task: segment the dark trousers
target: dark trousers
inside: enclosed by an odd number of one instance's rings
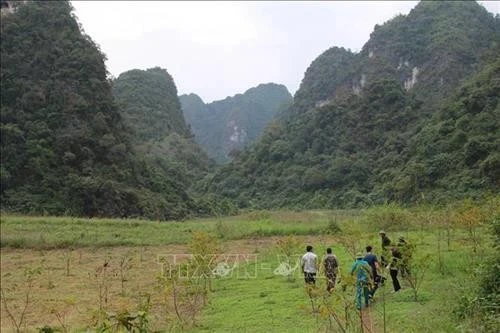
[[[316,273],[304,272],[304,275],[305,283],[310,284],[315,284],[315,281]]]
[[[399,291],[401,288],[399,281],[397,277],[398,274],[398,270],[392,269],[390,269],[390,274],[392,281],[394,289],[395,292]]]
[[[379,285],[383,284],[383,277],[379,275],[374,275],[374,282],[373,286],[370,291],[370,295],[373,297],[375,293],[379,286]]]

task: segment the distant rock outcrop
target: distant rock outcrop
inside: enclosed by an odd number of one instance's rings
[[[433,203],[467,197],[478,197],[489,192],[498,193],[500,184],[500,116],[499,91],[500,17],[493,15],[474,1],[422,1],[407,15],[399,15],[381,25],[377,25],[359,54],[334,46],[317,57],[307,69],[292,104],[273,125],[268,127],[254,145],[218,171],[211,184],[211,191],[233,200],[242,207],[263,208],[316,208],[361,207],[393,201],[402,203],[429,202]]]
[[[272,83],[260,85],[247,91],[243,94],[238,94],[220,101],[204,104],[200,97],[194,94],[180,96],[183,111],[187,122],[191,127],[196,140],[207,152],[210,156],[220,163],[226,162],[231,159],[231,155],[252,143],[260,134],[264,128],[280,109],[285,107],[291,102],[292,98],[285,86]]]

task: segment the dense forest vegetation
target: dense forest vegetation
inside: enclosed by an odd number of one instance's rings
[[[182,136],[189,136],[190,133],[184,120],[174,81],[168,72],[164,69],[157,67],[144,71],[136,69],[128,71],[119,75],[117,79],[113,81],[113,92],[117,100],[118,105],[125,121],[134,131],[134,138],[136,141],[143,142],[150,140],[161,140],[168,134],[175,132]]]
[[[83,33],[72,13],[71,4],[64,2],[33,2],[19,6],[15,13],[3,16],[1,22],[1,210],[16,212],[43,214],[93,216],[143,216],[160,219],[182,218],[190,214],[210,214],[212,207],[205,198],[201,201],[195,199],[188,190],[192,181],[187,161],[191,159],[198,169],[207,170],[208,159],[199,159],[193,143],[188,141],[189,131],[182,117],[176,89],[168,73],[156,68],[146,72],[144,83],[136,82],[135,88],[126,84],[141,80],[141,74],[133,71],[126,73],[115,84],[119,102],[115,101],[104,63],[105,58],[95,43]],[[150,134],[142,129],[152,120],[157,126]],[[185,160],[165,157],[167,151],[175,155],[180,150]],[[135,121],[134,112],[144,112],[140,124]],[[144,90],[145,85],[154,90],[147,95]]]
[[[440,202],[498,191],[500,183],[499,127],[500,63],[500,21],[475,2],[421,2],[406,16],[400,15],[375,28],[370,38],[358,54],[336,46],[327,50],[311,63],[293,100],[284,85],[264,84],[232,97],[206,104],[195,94],[178,97],[174,80],[165,69],[130,70],[111,81],[105,67],[105,57],[94,42],[81,30],[68,1],[56,2],[30,2],[17,8],[15,13],[3,15],[1,22],[1,203],[2,211],[41,214],[92,216],[139,216],[157,219],[181,219],[190,215],[229,214],[235,206],[257,208],[316,208],[357,207],[392,201],[409,204],[424,201]],[[217,168],[214,161],[225,162],[231,163]]]
[[[182,200],[174,200],[171,204],[170,210],[177,210],[182,207],[180,216],[223,214],[232,211],[232,207],[224,200],[215,201],[214,197],[210,195],[197,196],[199,186],[203,186],[215,168],[215,164],[194,140],[190,128],[186,123],[184,119],[174,80],[166,70],[157,67],[145,70],[131,70],[121,74],[112,84],[114,95],[125,124],[129,130],[133,151],[144,160],[145,165],[153,168],[156,178],[165,180],[172,185],[162,185],[161,191],[171,196],[183,193]],[[191,203],[195,197],[196,204]]]
[[[190,125],[196,140],[214,160],[220,163],[226,162],[241,150],[253,143],[262,132],[264,128],[277,113],[287,107],[292,102],[292,97],[285,86],[272,83],[267,83],[250,89],[245,92],[226,99],[205,104],[200,97],[195,94],[183,95],[179,96],[186,121]]]
[[[291,107],[281,115],[279,122],[271,124],[258,142],[215,175],[209,191],[235,199],[240,207],[274,208],[279,207],[316,208],[332,207],[357,207],[393,201],[408,203],[427,201],[439,202],[498,191],[500,106],[498,102],[500,21],[475,2],[420,2],[407,16],[399,15],[381,26],[377,26],[360,53],[356,54],[341,48],[331,48],[314,60],[307,70]]]

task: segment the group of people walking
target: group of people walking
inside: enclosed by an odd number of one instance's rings
[[[351,267],[350,272],[356,279],[356,307],[360,310],[363,306],[369,306],[370,301],[374,296],[379,286],[385,282],[386,278],[381,274],[384,268],[388,270],[393,284],[394,292],[397,292],[402,288],[398,279],[398,271],[404,277],[410,274],[409,263],[411,256],[410,246],[402,236],[398,239],[398,244],[393,244],[390,239],[382,229],[380,232],[382,253],[379,260],[377,256],[373,253],[373,247],[367,244],[365,254],[357,252],[355,260]],[[326,288],[328,292],[332,292],[336,284],[339,268],[339,263],[337,258],[333,253],[331,248],[326,248],[326,254],[322,260],[323,271],[326,279]],[[313,246],[307,245],[306,251],[301,260],[301,266],[306,284],[315,284],[317,274],[319,267],[317,255],[313,251]]]

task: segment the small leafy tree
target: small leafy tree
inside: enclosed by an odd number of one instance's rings
[[[327,332],[350,332],[357,324],[357,310],[355,307],[352,296],[354,292],[355,282],[355,278],[350,275],[343,276],[337,287],[333,293],[327,295],[325,294],[321,299],[319,306],[320,317],[327,320]]]
[[[449,214],[449,211],[445,210],[435,214],[434,220],[437,227],[437,263],[440,274],[444,274],[445,263],[444,263],[442,255],[443,249],[442,243],[443,241],[443,229],[445,230],[446,236],[447,250],[451,249],[450,248],[451,239],[452,219]]]
[[[25,325],[26,319],[27,311],[33,300],[31,299],[33,286],[36,279],[36,276],[41,274],[41,267],[36,268],[26,268],[24,272],[24,278],[23,285],[19,286],[15,284],[13,289],[22,288],[24,295],[24,301],[22,305],[14,304],[12,300],[8,298],[6,292],[4,288],[0,288],[2,301],[4,309],[8,317],[11,321],[14,326],[17,333],[22,331],[23,326]]]
[[[407,263],[410,273],[403,276],[403,278],[409,285],[412,290],[414,299],[417,303],[421,285],[425,278],[425,276],[431,264],[431,256],[429,254],[416,258],[412,258],[412,260]]]
[[[459,319],[466,321],[466,324],[476,332],[500,332],[500,306],[500,266],[498,263],[498,251],[500,248],[500,214],[491,219],[491,229],[493,236],[493,246],[489,251],[488,255],[479,262],[478,268],[476,268],[476,281],[479,283],[471,283],[470,278],[465,281],[463,287],[464,291],[459,302],[454,311]]]
[[[121,256],[119,260],[119,271],[121,287],[121,294],[125,296],[125,291],[124,284],[127,280],[127,276],[128,272],[132,269],[133,265],[133,258],[130,252],[127,252],[127,253]]]
[[[189,245],[189,249],[191,250],[192,257],[189,263],[189,267],[190,271],[189,275],[192,279],[201,280],[203,286],[203,290],[205,294],[212,290],[212,284],[213,272],[217,265],[217,260],[221,253],[221,249],[217,238],[206,232],[194,232],[192,239]]]
[[[67,316],[69,312],[69,310],[68,305],[72,305],[74,304],[73,300],[65,300],[63,307],[57,307],[55,306],[50,309],[50,313],[54,315],[56,318],[60,326],[60,330],[65,333],[70,331],[67,321]]]
[[[109,313],[105,321],[99,331],[102,332],[120,332],[124,330],[128,332],[145,333],[150,332],[149,325],[149,319],[148,321],[149,311],[151,306],[150,301],[150,296],[146,294],[145,300],[140,303],[138,311],[133,311],[123,310],[117,313]]]
[[[63,255],[64,260],[65,264],[65,270],[66,276],[70,276],[70,271],[71,263],[73,255],[73,250],[72,248],[68,248],[64,250]]]
[[[296,237],[292,235],[288,235],[278,240],[276,244],[277,248],[282,260],[280,260],[280,265],[286,265],[288,269],[282,271],[286,272],[287,280],[291,282],[294,281],[294,269],[291,268],[298,264],[293,262],[292,263],[294,254],[296,254],[300,243]]]
[[[458,208],[458,212],[456,218],[458,224],[464,228],[467,232],[469,242],[471,243],[473,248],[473,252],[476,253],[480,242],[480,238],[478,232],[478,230],[482,225],[484,219],[480,207],[476,205],[470,199],[466,199]]]
[[[325,232],[328,234],[332,234],[334,235],[339,234],[343,231],[342,230],[337,220],[337,219],[332,217],[328,220],[328,224],[325,229]]]
[[[390,203],[385,205],[372,207],[366,210],[363,216],[363,219],[367,225],[371,227],[372,230],[401,230],[406,229],[408,224],[409,216],[408,212],[400,206],[394,203]]]
[[[93,277],[95,281],[98,292],[98,302],[97,323],[96,323],[98,327],[102,327],[103,323],[104,323],[105,315],[109,299],[109,290],[111,282],[110,277],[110,265],[108,260],[106,259],[102,265],[98,266],[94,273]]]
[[[157,287],[163,295],[163,300],[162,305],[164,309],[165,318],[171,329],[176,327],[181,328],[191,325],[195,325],[197,315],[205,303],[208,291],[200,278],[194,275],[191,270],[191,263],[166,265],[164,271],[157,278]],[[170,304],[173,304],[174,317],[170,316]]]
[[[319,289],[316,285],[312,284],[306,284],[305,287],[305,291],[309,299],[311,305],[311,309],[312,313],[316,316],[318,313],[318,307],[317,303],[320,295],[321,293]]]
[[[363,233],[359,226],[359,224],[352,221],[346,223],[344,232],[338,236],[338,241],[353,258],[355,257],[356,253],[362,250],[362,246],[360,244]]]
[[[162,304],[164,311],[165,320],[168,324],[171,321],[170,318],[169,304],[171,299],[173,304],[175,315],[179,324],[182,326],[184,322],[183,315],[182,317],[179,303],[179,295],[180,291],[178,285],[180,284],[179,279],[179,274],[178,267],[174,267],[167,265],[169,266],[164,266],[165,270],[161,274],[157,276],[157,287],[161,293],[163,297]]]

